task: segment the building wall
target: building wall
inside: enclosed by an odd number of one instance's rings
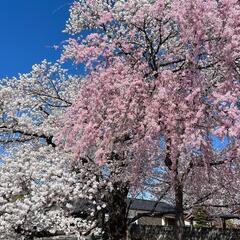
[[[142,217],[134,222],[137,224],[144,225],[162,226],[169,226],[173,225],[174,217],[175,216],[170,215],[166,215],[163,217],[152,217],[150,216]],[[134,210],[130,210],[129,213],[129,218],[133,218],[139,214],[145,213],[149,213],[146,211]]]
[[[164,221],[163,218],[149,217],[144,217],[138,220],[138,224],[143,225],[148,225],[157,226],[155,225],[159,226],[163,226],[164,225]]]

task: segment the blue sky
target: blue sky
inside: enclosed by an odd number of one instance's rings
[[[61,44],[69,35],[62,33],[67,19],[69,15],[69,8],[73,0],[0,0],[0,28],[1,32],[0,43],[0,78],[14,76],[18,73],[24,73],[30,71],[33,64],[41,62],[44,58],[53,61],[59,58],[59,52],[53,49],[51,46]]]

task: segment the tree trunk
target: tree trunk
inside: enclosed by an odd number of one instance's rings
[[[183,188],[182,184],[178,182],[175,186],[174,188],[175,194],[176,209],[175,222],[175,239],[178,240],[183,240],[184,226],[185,226],[184,222],[184,218],[183,201]]]
[[[114,183],[113,190],[109,195],[108,198],[108,212],[109,216],[108,221],[106,225],[106,231],[107,239],[112,240],[126,240],[127,238],[127,218],[126,214],[127,208],[127,201],[128,187],[127,185],[120,182],[116,183]]]

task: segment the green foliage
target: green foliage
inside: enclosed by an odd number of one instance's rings
[[[24,199],[24,195],[20,194],[16,194],[18,195],[13,196],[13,202],[18,201],[22,201]]]
[[[195,227],[208,227],[209,225],[209,221],[208,212],[202,207],[197,207],[194,212],[194,219],[196,223]]]
[[[226,220],[226,228],[229,229],[235,229],[236,227],[236,226],[232,220]]]

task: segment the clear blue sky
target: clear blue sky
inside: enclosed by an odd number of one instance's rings
[[[60,44],[64,40],[68,38],[67,34],[62,33],[67,19],[69,15],[69,8],[73,0],[0,0],[0,29],[1,33],[0,42],[0,78],[8,76],[10,77],[18,74],[19,72],[24,73],[30,71],[32,65],[41,61],[46,58],[51,61],[56,60],[59,56],[59,52],[53,49],[52,46]]]

